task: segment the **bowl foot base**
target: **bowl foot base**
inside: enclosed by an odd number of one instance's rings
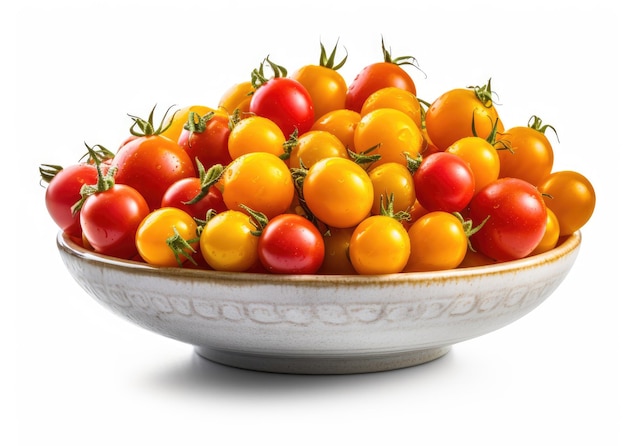
[[[268,354],[237,352],[222,350],[209,347],[196,346],[195,350],[198,355],[210,361],[233,367],[250,370],[275,373],[320,375],[325,374],[351,374],[381,372],[415,366],[429,362],[444,356],[450,350],[450,346],[439,347],[406,352],[387,353],[364,355],[348,355],[344,356],[320,355],[296,355],[288,356]]]

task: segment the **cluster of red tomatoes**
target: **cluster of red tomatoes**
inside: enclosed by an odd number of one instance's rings
[[[248,79],[226,90],[217,106],[194,105],[166,114],[159,124],[154,118],[154,108],[146,119],[131,115],[130,135],[114,153],[101,146],[87,146],[89,157],[67,168],[43,164],[40,169],[47,184],[46,203],[50,215],[63,231],[97,253],[146,262],[153,265],[292,274],[378,274],[439,270],[518,259],[555,248],[561,238],[580,229],[594,213],[595,191],[586,177],[574,171],[552,171],[554,155],[545,130],[555,130],[533,115],[527,124],[505,128],[493,103],[490,81],[485,85],[447,90],[430,103],[417,98],[415,83],[405,67],[416,64],[414,57],[393,58],[383,43],[383,60],[369,64],[348,84],[338,71],[347,59],[336,62],[337,45],[329,55],[322,45],[319,64],[306,65],[291,73],[266,57]]]

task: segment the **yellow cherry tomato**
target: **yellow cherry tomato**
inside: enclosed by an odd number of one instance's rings
[[[244,154],[254,152],[263,152],[270,153],[276,156],[281,156],[284,152],[285,137],[279,126],[271,120],[265,117],[254,115],[239,120],[232,128],[228,138],[228,150],[232,159],[234,159]]]
[[[366,99],[361,109],[361,115],[365,115],[376,109],[383,108],[390,108],[398,110],[408,115],[416,124],[420,129],[422,126],[422,109],[418,98],[411,91],[396,87],[385,87],[374,92]]]
[[[433,211],[421,217],[411,225],[408,231],[411,247],[410,256],[404,270],[406,272],[435,271],[440,270],[453,269],[459,266],[465,257],[468,246],[468,240],[460,218],[453,214],[441,211]]]
[[[326,131],[320,130],[312,130],[299,136],[290,153],[289,164],[291,168],[300,168],[302,163],[305,167],[311,166],[320,159],[333,156],[338,157],[349,158],[348,151],[341,141],[334,135]]]
[[[255,211],[263,213],[269,219],[284,212],[291,206],[294,196],[295,190],[290,171],[285,162],[275,155],[264,152],[252,152],[238,157],[225,168],[221,178],[221,183],[223,199],[227,208],[233,210],[242,210],[241,204]]]
[[[390,108],[381,108],[372,111],[362,117],[355,130],[354,139],[354,151],[358,153],[366,153],[370,155],[378,154],[382,157],[370,165],[371,168],[386,162],[396,162],[406,165],[406,154],[415,159],[423,147],[424,139],[420,129],[410,116],[400,111]]]
[[[596,197],[594,188],[588,178],[578,172],[572,171],[558,171],[552,173],[538,185],[538,189],[544,196],[545,205],[554,212],[559,223],[560,231],[561,236],[569,235],[576,231],[586,224],[591,217],[595,209]]]
[[[402,272],[409,258],[411,245],[407,231],[401,222],[388,215],[374,215],[365,219],[354,229],[349,246],[349,254],[351,263],[358,274],[368,275],[377,274],[389,274]]]
[[[374,200],[371,211],[372,214],[377,215],[381,213],[381,199],[385,207],[387,201],[393,194],[393,207],[394,211],[404,211],[409,212],[414,205],[416,200],[414,183],[412,175],[406,165],[394,162],[389,162],[378,165],[368,172],[374,188]]]
[[[251,94],[254,90],[251,81],[245,81],[233,85],[224,92],[218,103],[218,108],[225,110],[227,114],[232,115],[237,109],[242,114],[249,112],[249,105],[251,97]]]
[[[560,228],[559,223],[553,211],[549,208],[547,208],[547,220],[546,229],[543,237],[535,249],[531,253],[530,255],[534,255],[543,253],[548,251],[554,248],[557,244],[559,240],[560,234]]]
[[[327,228],[323,237],[325,249],[325,254],[323,262],[317,274],[330,274],[334,275],[343,274],[349,275],[356,274],[356,272],[350,261],[349,254],[349,246],[354,227],[347,228]]]
[[[343,108],[345,103],[345,99],[347,90],[347,85],[345,80],[339,72],[332,68],[319,65],[306,65],[295,71],[290,77],[300,82],[310,94],[313,104],[315,120],[330,111]]]
[[[172,207],[163,207],[155,210],[148,214],[140,224],[136,232],[135,239],[137,250],[142,259],[148,264],[160,266],[180,266],[195,254],[198,245],[197,236],[197,224],[193,218],[183,210]]]
[[[355,129],[361,119],[361,114],[355,111],[347,109],[339,109],[328,112],[316,120],[310,130],[324,130],[336,136],[341,141],[344,146],[350,150],[354,150],[354,135]]]
[[[311,166],[302,182],[302,192],[305,203],[314,216],[329,226],[343,228],[356,226],[362,220],[369,215],[374,197],[373,186],[371,180],[365,170],[350,159],[339,157],[329,157],[320,160]]]
[[[249,270],[257,264],[258,256],[257,252],[258,244],[258,236],[254,234],[257,229],[252,223],[248,214],[235,210],[227,210],[211,217],[203,228],[200,238],[200,248],[202,255],[209,266],[214,270],[240,272]]]
[[[483,138],[471,136],[462,138],[454,143],[446,149],[447,152],[452,153],[460,157],[467,162],[474,175],[475,185],[475,194],[488,184],[498,179],[500,172],[500,160],[498,152],[492,144]]]

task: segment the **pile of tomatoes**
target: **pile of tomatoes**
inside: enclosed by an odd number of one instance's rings
[[[158,265],[212,269],[222,271],[291,274],[380,274],[441,270],[513,260],[549,250],[589,221],[595,206],[595,192],[589,180],[575,171],[553,171],[554,152],[545,132],[555,130],[534,115],[525,125],[505,127],[492,100],[491,84],[454,88],[427,102],[419,98],[409,68],[418,66],[413,56],[393,58],[382,42],[383,60],[366,65],[349,84],[339,72],[348,55],[338,61],[336,45],[329,54],[322,45],[319,64],[306,65],[290,73],[267,56],[251,74],[250,79],[227,88],[218,104],[186,106],[155,120],[154,107],[147,118],[131,116],[130,134],[114,153],[101,145],[87,146],[87,156],[67,167],[44,164],[39,169],[47,185],[45,199],[49,214],[62,231],[96,253]]]

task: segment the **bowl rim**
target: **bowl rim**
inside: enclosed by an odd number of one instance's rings
[[[156,266],[133,260],[127,260],[96,253],[80,245],[70,236],[62,231],[57,234],[57,248],[68,255],[94,265],[101,265],[129,272],[134,271],[149,275],[206,280],[213,280],[245,282],[260,282],[282,284],[292,283],[296,284],[313,282],[317,284],[360,284],[388,282],[411,282],[447,280],[461,280],[484,275],[497,275],[520,270],[537,268],[543,265],[555,263],[564,257],[574,253],[579,249],[582,239],[580,229],[570,235],[562,237],[556,247],[543,253],[515,260],[486,265],[465,267],[438,271],[412,272],[376,275],[308,274],[278,274],[258,272],[232,272],[193,268]]]

